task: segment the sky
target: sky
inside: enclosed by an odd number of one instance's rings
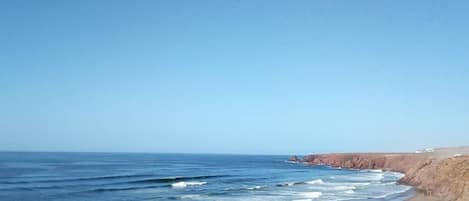
[[[68,1],[2,0],[0,5],[0,150],[46,151],[205,153],[278,154],[295,154],[325,152],[408,151],[426,147],[469,145],[469,3],[465,1],[385,1],[319,1],[200,0],[135,1],[125,0],[90,0]]]

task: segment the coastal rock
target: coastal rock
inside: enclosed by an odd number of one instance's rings
[[[293,162],[299,162],[302,160],[300,158],[295,155],[291,156],[288,158],[288,161]]]
[[[447,157],[442,157],[436,154],[415,154],[411,153],[391,154],[323,154],[308,155],[303,158],[303,162],[313,165],[328,165],[334,167],[357,169],[381,169],[387,171],[392,171],[404,173],[405,175],[399,182],[414,186],[417,190],[440,201],[469,201],[469,156]]]

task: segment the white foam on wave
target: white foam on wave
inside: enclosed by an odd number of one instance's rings
[[[324,186],[356,186],[354,187],[363,186],[367,186],[371,184],[370,182],[326,182],[328,183],[323,183]]]
[[[403,193],[408,191],[413,187],[407,186],[401,190],[397,191],[393,191],[380,196],[373,197],[376,198],[380,199],[384,198],[389,197],[389,196],[398,194]]]
[[[245,188],[248,190],[258,190],[262,188],[262,186],[253,186],[255,187],[251,187]]]
[[[190,194],[188,195],[183,195],[179,198],[184,199],[191,199],[203,197],[201,195],[197,194]]]
[[[193,182],[177,182],[170,185],[174,188],[184,188],[188,186],[204,185],[208,182],[201,182],[195,181]]]
[[[330,189],[337,190],[353,190],[357,188],[354,186],[334,186],[329,188],[332,188]]]
[[[293,183],[290,185],[294,185],[298,184],[298,189],[303,192],[296,192],[292,200],[290,201],[313,201],[325,199],[341,200],[364,199],[368,198],[379,199],[387,199],[391,196],[395,196],[408,190],[407,189],[402,190],[402,187],[396,182],[403,174],[381,170],[382,169],[371,169],[369,170],[361,170],[354,173],[347,174],[329,175],[324,180],[320,179]],[[287,182],[279,185],[282,186],[290,186]],[[396,187],[392,186],[386,187],[381,187],[383,186],[396,185]],[[303,191],[306,189],[310,191]]]
[[[322,192],[303,192],[305,193],[300,193],[301,196],[308,198],[317,198],[321,196],[322,194]]]
[[[373,180],[380,180],[384,179],[384,175],[382,172],[381,174],[377,174],[373,176],[372,175]]]
[[[311,184],[322,184],[325,182],[321,179],[315,179],[317,180],[308,181],[304,183]]]
[[[397,185],[399,184],[395,181],[391,182],[384,182],[377,184],[375,184],[373,185],[382,186]]]
[[[364,181],[368,182],[368,181],[372,182],[373,181],[379,181],[383,179],[384,179],[384,177],[385,173],[363,173],[358,175],[357,175],[346,178],[344,179],[351,181],[358,181],[356,182]]]
[[[357,187],[353,185],[330,185],[333,183],[325,183],[324,185],[320,185],[314,186],[309,187],[309,189],[314,190],[324,191],[331,192],[329,191],[337,192],[349,190],[353,190],[357,189]]]
[[[388,177],[389,176],[393,176],[392,177],[396,178],[396,180],[398,180],[405,176],[406,175],[398,172],[387,172]]]

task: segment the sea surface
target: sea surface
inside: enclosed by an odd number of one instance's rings
[[[401,174],[376,170],[353,170],[335,169],[324,166],[311,166],[286,162],[287,156],[216,155],[188,154],[147,154],[125,153],[64,153],[0,152],[0,201],[165,201],[174,200],[233,201],[262,201],[280,201],[365,200],[369,201],[388,200],[402,201],[411,196],[413,191],[409,186],[399,185],[395,182],[402,176]]]

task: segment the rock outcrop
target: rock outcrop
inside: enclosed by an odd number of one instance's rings
[[[292,156],[288,158],[288,161],[293,162],[299,162],[302,160],[298,157],[296,156]]]
[[[418,191],[442,201],[469,201],[469,156],[452,157],[454,156],[439,157],[434,153],[413,154],[411,153],[403,153],[401,154],[323,154],[309,155],[301,159],[295,158],[299,161],[313,165],[328,165],[334,167],[361,169],[380,169],[404,173],[405,175],[399,182],[414,186]]]

